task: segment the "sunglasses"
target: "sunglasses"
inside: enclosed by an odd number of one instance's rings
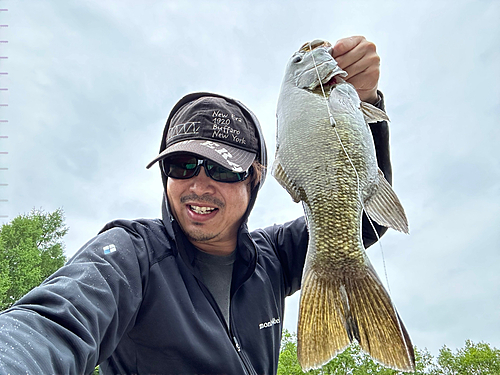
[[[188,179],[198,175],[200,171],[201,166],[203,166],[207,176],[218,182],[230,183],[244,181],[250,174],[250,169],[244,172],[234,172],[208,159],[199,159],[198,157],[191,155],[176,155],[174,156],[168,157],[160,161],[163,173],[168,177],[176,179]]]

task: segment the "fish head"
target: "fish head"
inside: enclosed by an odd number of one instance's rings
[[[314,40],[314,41],[306,43],[290,58],[286,69],[285,80],[297,87],[297,88],[307,90],[318,94],[322,93],[321,86],[325,89],[329,89],[343,80],[348,74],[341,69],[331,55],[332,47],[329,42],[321,40]]]

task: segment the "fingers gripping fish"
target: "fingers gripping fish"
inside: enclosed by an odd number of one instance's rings
[[[320,367],[346,348],[355,338],[365,351],[378,361],[390,367],[405,371],[413,371],[415,362],[412,344],[404,326],[390,298],[369,260],[362,244],[361,225],[363,210],[378,224],[408,233],[408,225],[404,210],[392,188],[377,165],[374,143],[368,123],[389,120],[384,112],[360,100],[354,87],[343,80],[347,75],[330,55],[331,45],[327,42],[318,40],[306,44],[291,57],[286,69],[277,107],[277,148],[272,173],[277,180],[288,192],[295,202],[302,202],[307,221],[309,236],[308,250],[302,281],[298,329],[298,356],[303,370]]]

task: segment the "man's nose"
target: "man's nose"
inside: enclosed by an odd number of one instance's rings
[[[205,169],[202,165],[198,174],[190,179],[191,182],[190,189],[192,191],[199,195],[206,194],[214,194],[215,190],[214,180],[206,174]]]

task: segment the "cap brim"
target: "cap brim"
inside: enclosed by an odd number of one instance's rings
[[[190,139],[192,140],[189,140],[178,142],[168,147],[147,165],[148,169],[156,162],[166,157],[177,153],[186,152],[195,154],[202,157],[207,158],[217,163],[234,172],[243,172],[248,170],[255,159],[256,154],[224,144],[205,140]]]

